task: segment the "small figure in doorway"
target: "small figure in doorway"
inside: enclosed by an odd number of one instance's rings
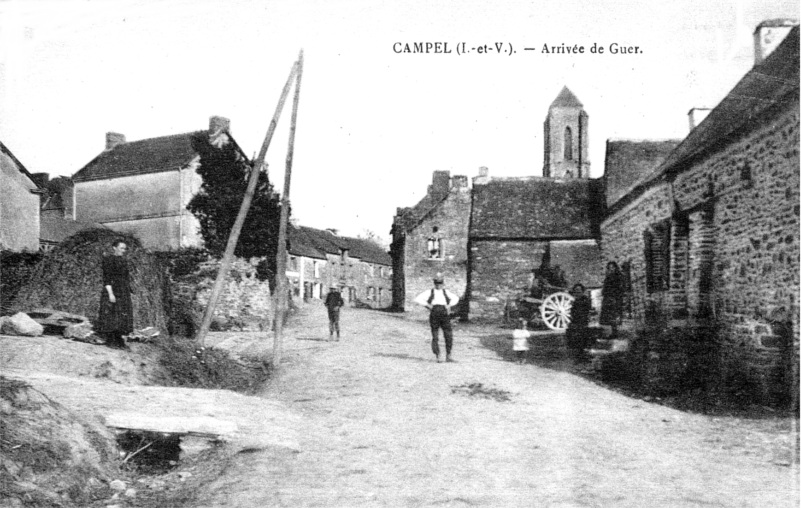
[[[617,263],[613,261],[609,261],[606,266],[606,273],[602,290],[602,300],[600,318],[600,325],[607,325],[611,327],[611,332],[610,339],[616,339],[618,336],[618,328],[621,321],[624,303],[625,291],[624,281],[622,273]]]
[[[585,349],[591,346],[594,340],[588,332],[589,316],[591,309],[591,300],[586,294],[586,288],[580,283],[576,283],[571,290],[571,294],[574,298],[570,312],[570,322],[568,325],[565,336],[567,347],[574,359],[579,360],[585,359]]]

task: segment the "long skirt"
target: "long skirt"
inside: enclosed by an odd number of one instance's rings
[[[108,334],[125,335],[133,332],[133,324],[132,301],[130,293],[125,292],[115,293],[116,303],[109,302],[107,291],[103,289],[101,295],[100,310],[96,328],[99,333]]]

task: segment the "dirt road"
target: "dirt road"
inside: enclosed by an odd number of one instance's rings
[[[426,323],[391,314],[351,309],[343,311],[343,340],[329,343],[323,307],[312,307],[302,318],[306,324],[288,339],[283,374],[268,385],[263,396],[281,401],[300,415],[300,452],[272,450],[237,455],[234,466],[202,492],[200,507],[324,506],[328,507],[389,506],[709,507],[763,507],[798,506],[798,469],[790,458],[790,426],[788,421],[735,421],[689,414],[615,393],[574,375],[531,365],[516,365],[487,348],[489,329],[456,326],[455,363],[436,363],[429,349]]]

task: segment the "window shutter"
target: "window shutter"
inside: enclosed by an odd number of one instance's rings
[[[646,287],[646,291],[650,293],[654,292],[654,279],[653,274],[654,270],[653,247],[653,234],[648,230],[644,230],[643,235],[645,265]]]
[[[670,248],[671,226],[669,220],[654,224],[653,231],[647,230],[643,233],[644,237],[644,242],[646,266],[646,288],[649,293],[667,290],[669,288],[670,276]]]

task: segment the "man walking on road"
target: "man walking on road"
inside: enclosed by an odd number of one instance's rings
[[[451,355],[453,340],[453,334],[450,319],[450,309],[459,302],[459,297],[444,288],[444,278],[441,273],[437,273],[434,278],[434,288],[433,288],[422,293],[415,298],[415,302],[428,308],[430,311],[429,321],[432,334],[432,341],[431,346],[438,362],[441,362],[440,351],[438,337],[438,331],[441,327],[445,339],[446,355],[446,362],[453,362]]]
[[[336,332],[336,340],[339,340],[340,336],[340,327],[339,320],[341,307],[344,306],[344,302],[337,287],[332,286],[330,289],[325,301],[328,312],[330,336],[333,337],[334,332]]]

